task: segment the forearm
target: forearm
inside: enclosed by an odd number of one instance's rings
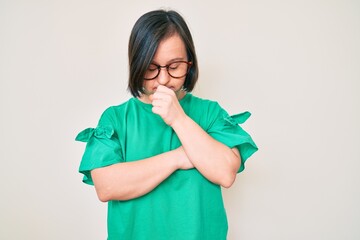
[[[143,195],[151,191],[176,170],[178,169],[178,160],[177,162],[178,154],[176,149],[159,155],[142,160],[137,161],[120,163],[105,167],[102,168],[94,169],[91,173],[98,196],[101,201],[118,200],[129,200]]]
[[[240,157],[237,150],[233,150],[214,139],[208,134],[195,122],[187,116],[171,125],[179,138],[188,157],[198,171],[200,171],[204,177],[211,181],[224,187],[230,187],[234,181],[241,162]]]
[[[174,130],[179,138],[186,153],[191,162],[204,177],[215,183],[226,187],[230,187],[234,181],[241,162],[240,159],[240,155],[236,149],[233,150],[214,139],[209,135],[195,122],[191,118],[187,116],[179,103],[174,91],[166,87],[160,85],[154,94],[149,97],[153,106],[152,111],[162,117],[165,123],[171,126]]]

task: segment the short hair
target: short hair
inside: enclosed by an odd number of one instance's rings
[[[195,86],[198,78],[198,66],[194,43],[189,29],[185,21],[181,15],[175,11],[156,10],[144,14],[138,19],[133,28],[130,36],[128,49],[129,67],[129,75],[128,88],[134,97],[140,97],[141,93],[143,93],[143,85],[145,72],[150,64],[161,41],[176,34],[180,36],[184,43],[186,49],[188,61],[192,62],[192,65],[186,78],[183,86],[186,91],[191,92]]]

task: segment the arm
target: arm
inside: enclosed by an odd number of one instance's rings
[[[214,139],[209,135],[196,123],[189,117],[185,116],[183,119],[179,119],[172,124],[173,129],[177,134],[187,154],[194,165],[208,180],[227,188],[231,186],[235,180],[237,172],[240,166],[240,155],[237,148],[230,149],[230,148]]]
[[[201,127],[185,114],[178,101],[174,92],[166,87],[160,85],[152,96],[153,112],[161,116],[165,122],[173,128],[179,138],[186,153],[192,163],[201,173],[205,177],[209,180],[224,187],[230,187],[233,183],[236,177],[237,170],[239,169],[241,163],[240,154],[236,148],[232,149],[214,139],[204,131]]]
[[[91,171],[91,175],[94,183],[97,194],[100,200],[104,202],[111,200],[127,200],[142,196],[151,191],[176,170],[179,169],[186,169],[193,168],[193,166],[187,157],[182,147],[150,158],[137,161],[120,163],[101,168],[98,168]]]

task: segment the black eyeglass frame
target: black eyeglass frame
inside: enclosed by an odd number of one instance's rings
[[[158,73],[154,76],[156,77],[150,78],[145,78],[144,76],[144,80],[151,80],[155,79],[159,76],[161,69],[162,68],[166,68],[168,74],[173,78],[179,79],[180,78],[184,77],[188,74],[190,69],[192,65],[192,62],[186,61],[176,61],[172,62],[167,65],[162,66],[154,63],[150,63],[153,65],[155,65],[158,71]],[[176,77],[170,74],[169,69],[170,65],[175,63],[186,63],[188,65],[186,73],[182,76],[178,77]]]

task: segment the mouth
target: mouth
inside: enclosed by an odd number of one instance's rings
[[[149,96],[150,95],[154,94],[157,90],[157,87],[155,87],[151,89],[151,91],[148,90],[144,88],[143,89],[144,94]],[[181,88],[177,90],[176,90],[174,86],[169,86],[171,87],[167,87],[176,93],[177,94],[183,89]]]

